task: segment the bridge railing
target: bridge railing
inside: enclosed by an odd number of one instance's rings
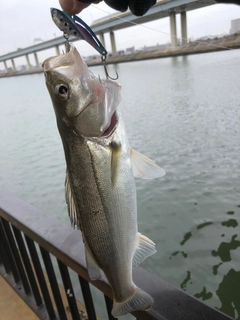
[[[87,315],[89,320],[97,320],[93,299],[89,283],[98,288],[104,295],[108,319],[113,320],[111,313],[112,305],[112,291],[106,280],[102,281],[93,281],[89,278],[85,261],[84,246],[81,239],[79,231],[75,231],[55,218],[47,214],[7,192],[0,189],[0,273],[36,314],[41,319],[57,319],[64,320],[69,319],[63,301],[63,294],[59,289],[56,273],[60,273],[65,292],[65,296],[72,319],[77,320],[87,319],[80,314],[75,297],[75,291],[78,284],[81,288]],[[133,316],[140,320],[152,320],[156,319],[183,320],[191,319],[200,320],[225,320],[230,318],[187,294],[138,266],[133,272],[134,282],[153,297],[155,301],[152,309],[147,312],[132,312]],[[73,287],[72,271],[77,274],[79,284],[75,283]],[[54,258],[56,262],[53,267]]]

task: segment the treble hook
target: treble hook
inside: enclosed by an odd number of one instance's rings
[[[107,79],[116,80],[119,78],[117,71],[115,69],[116,74],[116,78],[114,78],[110,77],[107,69],[106,62],[106,56],[104,53],[101,57],[101,60],[103,64],[105,73]]]

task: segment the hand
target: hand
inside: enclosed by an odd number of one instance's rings
[[[234,4],[240,5],[240,0],[215,0],[215,2],[219,3]]]
[[[124,12],[125,11],[129,8],[132,13],[137,16],[143,16],[156,2],[156,0],[104,0],[107,5],[114,9],[118,11]]]
[[[64,11],[65,11],[70,14],[77,14],[81,12],[81,11],[87,7],[92,3],[94,3],[96,4],[102,1],[103,0],[99,0],[93,1],[90,0],[89,3],[82,2],[75,0],[59,0],[60,5]]]
[[[156,0],[105,0],[105,3],[114,9],[123,12],[127,10],[129,5],[129,7],[132,13],[138,16],[141,16],[145,14],[151,6],[153,6],[156,2]],[[70,14],[77,14],[87,7],[92,3],[98,3],[102,1],[103,0],[81,0],[84,1],[78,0],[59,0],[60,5],[64,11],[65,11]],[[220,3],[225,3],[240,4],[240,0],[215,0],[215,2]]]
[[[114,9],[118,11],[124,12],[125,11],[129,8],[133,14],[137,16],[141,16],[145,14],[156,2],[156,0],[104,0],[107,5]],[[59,0],[60,5],[64,11],[65,11],[70,14],[75,14],[79,13],[84,9],[90,5],[91,3],[95,3],[95,4],[100,2],[103,0],[81,0],[68,0]]]

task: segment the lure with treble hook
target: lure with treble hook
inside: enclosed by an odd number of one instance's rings
[[[59,10],[55,8],[50,8],[51,12],[52,18],[54,22],[60,30],[64,32],[64,35],[70,36],[70,35],[82,40],[84,40],[87,42],[96,50],[103,56],[107,56],[107,52],[106,50],[95,34],[87,24],[81,19],[75,15],[71,15],[63,11]]]
[[[54,22],[60,30],[64,32],[64,37],[66,40],[66,51],[68,52],[70,48],[69,43],[69,36],[73,36],[79,39],[87,41],[89,44],[101,54],[103,64],[106,77],[112,80],[118,80],[118,75],[116,71],[116,78],[111,78],[107,70],[106,61],[107,52],[106,50],[95,34],[91,29],[85,22],[75,15],[71,15],[63,11],[61,11],[55,8],[50,8],[51,12],[52,18]]]

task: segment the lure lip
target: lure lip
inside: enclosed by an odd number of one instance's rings
[[[71,15],[65,12],[55,8],[50,8],[52,19],[53,21],[60,30],[64,32],[64,34],[71,35],[79,39],[84,40],[87,42],[96,50],[103,56],[107,56],[107,51],[99,40],[96,35],[88,25],[81,19],[75,15]]]

